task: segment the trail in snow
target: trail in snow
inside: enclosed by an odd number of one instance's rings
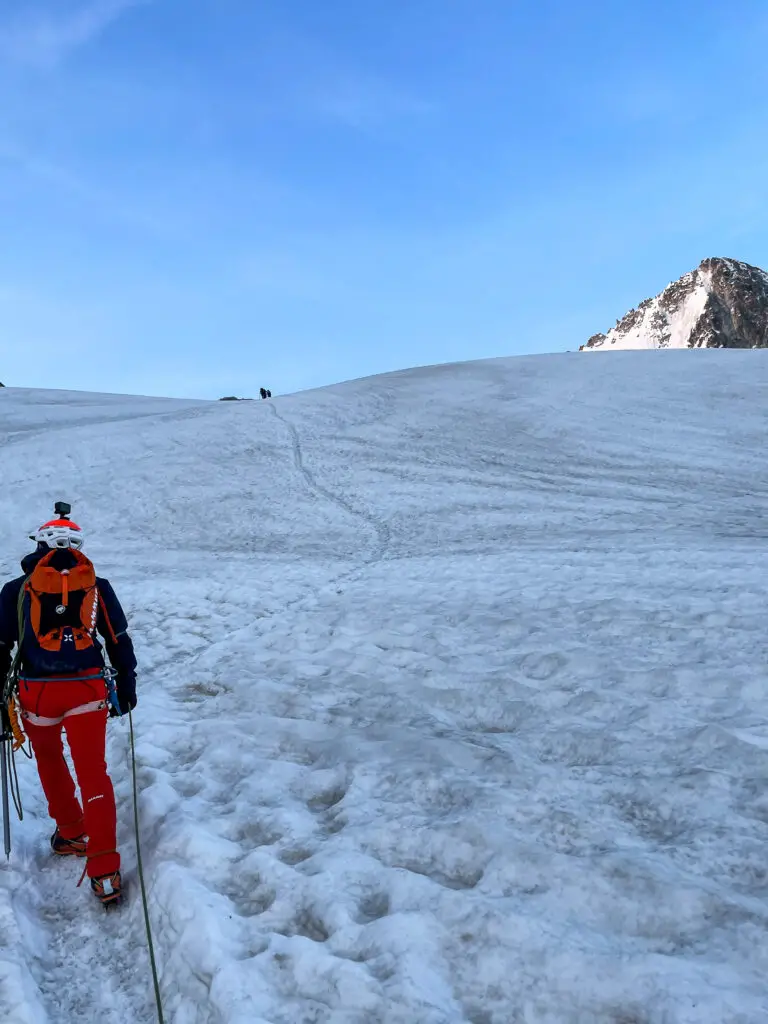
[[[105,922],[102,909],[91,905],[74,888],[78,865],[57,863],[49,870],[45,837],[37,836],[31,850],[20,844],[15,853],[25,872],[40,879],[31,903],[25,890],[16,913],[43,926],[47,937],[38,944],[46,955],[31,957],[30,967],[49,1020],[64,1020],[85,1010],[106,1022],[122,1022],[130,1016],[139,1021],[153,1019],[145,939],[139,911],[128,780],[129,755],[125,723],[110,723],[110,763],[118,797],[125,874],[133,884],[132,906]],[[219,592],[216,610],[181,613],[176,628],[170,615],[152,626],[158,653],[150,656],[151,673],[146,671],[148,649],[143,650],[141,682],[151,680],[161,685],[155,703],[163,706],[162,718],[173,720],[183,734],[195,731],[197,702],[218,690],[206,691],[205,684],[187,681],[185,665],[201,651],[215,652],[217,643],[227,638],[237,621],[234,609],[230,620],[223,614],[228,598]],[[298,432],[284,421],[291,433],[291,456],[312,495],[318,495],[336,506],[356,524],[371,524],[373,519],[318,484],[303,464]],[[97,929],[116,942],[105,955],[93,957],[87,975],[73,984],[61,984],[71,971],[72,948],[85,943]],[[314,578],[311,587],[299,586],[298,595],[257,612],[259,619],[286,610],[297,601],[307,602],[325,581],[335,583],[360,569],[372,556],[363,552],[352,568],[332,576],[326,571]],[[195,435],[198,419],[218,410],[208,405],[168,413],[171,402],[149,414],[174,428],[191,418]],[[137,712],[141,787],[151,786],[156,755],[147,752]],[[187,798],[198,786],[183,779],[188,765],[186,749],[180,749],[174,775],[177,797]],[[236,473],[249,475],[254,490],[263,487],[264,466],[254,462],[252,451],[247,459],[237,460]],[[91,446],[75,458],[72,475],[88,476],[89,463],[101,461]],[[178,594],[162,586],[153,592],[153,606],[178,604]],[[119,415],[112,420],[102,415],[94,418],[99,427],[129,422],[133,444],[136,426],[131,416]],[[82,427],[66,423],[58,428],[57,448],[68,451],[66,431]],[[116,437],[107,435],[104,446],[106,458],[112,459]],[[190,639],[189,624],[196,634],[195,618],[204,634]],[[40,818],[45,819],[41,799],[34,800]],[[204,590],[200,594],[202,609],[211,595]],[[120,597],[130,596],[130,589],[123,583]],[[237,586],[227,587],[230,604]],[[216,566],[221,578],[229,572],[225,567]],[[279,486],[274,474],[270,474],[270,487]],[[240,508],[231,510],[233,520],[241,515]],[[175,927],[169,917],[167,927],[172,935]],[[146,492],[136,501],[144,505]],[[166,654],[162,649],[166,644],[172,649]],[[124,942],[126,924],[130,938]],[[217,621],[224,629],[216,634]],[[140,687],[143,708],[146,698]]]
[[[386,522],[363,507],[358,507],[341,494],[323,486],[306,466],[299,433],[293,423],[278,412],[277,406],[272,402],[270,406],[271,411],[284,425],[290,433],[294,462],[297,470],[304,478],[310,490],[341,508],[353,517],[361,520],[375,532],[377,539],[377,544],[366,560],[367,563],[373,563],[383,558],[390,540],[390,529]]]
[[[13,910],[25,941],[25,966],[37,985],[41,1016],[29,1017],[22,1006],[11,1011],[9,1021],[95,1019],[111,1024],[154,1019],[146,941],[139,906],[129,787],[129,755],[127,723],[109,723],[109,762],[118,798],[120,844],[123,850],[123,871],[133,891],[130,906],[108,915],[89,895],[87,878],[82,889],[75,888],[82,872],[82,861],[52,859],[47,842],[49,831],[44,801],[31,764],[25,768],[24,803],[39,824],[34,833],[15,825],[14,856],[20,883],[13,893]],[[26,442],[43,436],[45,448],[52,447],[76,464],[71,468],[88,479],[88,462],[100,445],[93,435],[82,437],[81,430],[126,424],[135,431],[137,415],[151,417],[154,423],[173,424],[199,416],[206,406],[181,403],[177,412],[173,403],[148,400],[143,408],[107,395],[104,403],[119,410],[129,408],[133,414],[89,415],[86,423],[69,421],[66,408],[55,408],[54,423],[45,430],[27,432]],[[68,482],[64,489],[69,496],[74,491]]]
[[[0,527],[21,546],[30,511],[71,494],[90,534],[88,549],[127,607],[142,666],[136,717],[145,857],[167,1018],[175,1024],[616,1024],[758,1024],[768,1016],[765,988],[768,911],[764,851],[768,834],[764,620],[768,573],[768,485],[762,451],[768,405],[768,366],[760,353],[709,353],[527,359],[418,370],[281,399],[275,416],[258,403],[202,406],[88,428],[57,403],[56,445],[36,436],[0,452],[0,471],[19,482],[0,496]],[[151,989],[138,902],[102,926],[66,865],[50,864],[45,847],[49,827],[30,765],[21,780],[29,810],[10,867],[0,870],[0,1005],[13,1024],[59,1024],[77,1013],[112,1024],[152,1021]],[[129,872],[133,869],[126,732],[118,722],[110,733],[110,760],[120,808],[120,841]],[[13,392],[0,396],[0,415],[23,421],[23,402]],[[130,493],[130,546],[115,543]],[[13,572],[17,545],[8,543],[1,568]]]

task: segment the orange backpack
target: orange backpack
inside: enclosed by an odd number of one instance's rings
[[[77,563],[68,569],[58,570],[50,564],[57,551],[53,550],[39,561],[24,584],[24,647],[34,637],[33,643],[44,652],[81,652],[95,647],[95,634],[98,610],[98,595],[95,570],[90,560],[79,551],[69,548],[70,553]]]

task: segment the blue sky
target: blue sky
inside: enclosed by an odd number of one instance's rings
[[[727,255],[768,267],[768,61],[768,8],[763,0],[650,0],[636,5],[616,0],[53,0],[4,0],[0,10],[0,377],[6,384],[205,397],[255,393],[262,384],[279,393],[407,366],[461,359],[571,349],[708,256]]]

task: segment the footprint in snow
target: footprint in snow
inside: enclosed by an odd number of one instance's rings
[[[521,672],[528,678],[538,681],[546,681],[550,679],[565,667],[567,660],[564,656],[556,653],[546,654],[527,654],[520,663]]]
[[[390,913],[391,903],[389,895],[383,891],[370,893],[361,900],[358,905],[358,914],[357,921],[361,924],[369,924],[386,916]]]
[[[297,935],[305,937],[317,943],[322,943],[327,941],[331,933],[319,916],[308,909],[302,909],[283,927],[275,929],[276,933],[288,937]]]
[[[304,862],[313,856],[313,852],[302,847],[288,847],[278,853],[278,859],[287,866],[294,867]]]

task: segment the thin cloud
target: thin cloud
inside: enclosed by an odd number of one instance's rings
[[[338,121],[354,129],[365,131],[390,122],[428,115],[434,112],[434,105],[399,89],[385,80],[363,75],[349,75],[344,77],[340,76],[316,89],[307,99],[308,104],[321,116]]]
[[[416,93],[408,85],[372,68],[364,67],[352,57],[313,37],[292,32],[284,32],[271,38],[268,66],[279,81],[280,87],[275,100],[277,108],[289,114],[318,118],[364,134],[373,134],[397,124],[426,118],[439,111],[436,103]]]
[[[50,8],[38,8],[0,26],[0,57],[15,64],[40,68],[55,67],[67,58],[72,52],[96,39],[114,22],[131,9],[152,2],[152,0],[93,0],[65,12],[57,11]]]
[[[61,163],[23,148],[11,140],[0,136],[0,171],[10,170],[42,183],[48,193],[66,194],[73,197],[87,208],[89,216],[97,215],[115,223],[125,224],[144,231],[157,238],[178,240],[179,234],[177,227],[169,222],[164,210],[158,215],[148,212],[129,197],[122,196],[111,191],[102,184],[88,179]]]
[[[90,199],[93,193],[90,187],[78,176],[70,172],[67,168],[31,153],[6,139],[0,138],[0,169],[4,166],[15,168],[24,174],[42,181],[59,189]]]

